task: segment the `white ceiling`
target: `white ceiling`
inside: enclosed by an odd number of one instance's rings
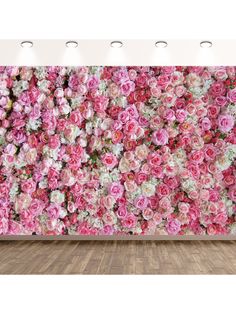
[[[51,0],[2,0],[0,4],[0,38],[12,38],[65,39],[75,38],[86,39],[108,39],[112,38],[117,39],[121,38],[126,39],[140,39],[167,38],[177,39],[181,38],[190,39],[224,39],[235,38],[235,24],[236,0],[230,0],[144,0]]]

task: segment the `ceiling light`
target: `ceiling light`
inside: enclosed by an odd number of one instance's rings
[[[33,46],[33,42],[31,41],[25,41],[21,42],[21,47],[26,48],[31,48]]]
[[[156,47],[159,48],[164,48],[168,46],[166,45],[168,45],[166,41],[157,41],[155,44]]]
[[[210,41],[202,41],[200,44],[201,47],[204,48],[208,48],[212,47],[212,42]]]
[[[76,48],[78,46],[78,42],[74,41],[67,41],[66,43],[66,47],[71,48]]]
[[[120,41],[113,41],[110,43],[111,47],[116,48],[121,48],[123,45],[124,44]]]

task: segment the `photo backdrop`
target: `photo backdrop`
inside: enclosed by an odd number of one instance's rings
[[[236,109],[236,67],[100,67],[10,67],[0,67],[0,234],[5,235],[186,235],[219,235],[236,234],[236,129],[235,125]]]

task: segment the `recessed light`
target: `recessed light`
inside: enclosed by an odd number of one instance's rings
[[[168,46],[166,45],[168,45],[166,41],[157,41],[155,44],[156,47],[159,48],[164,48]]]
[[[116,48],[121,48],[123,45],[124,44],[120,41],[113,41],[110,43],[111,47]]]
[[[78,42],[74,41],[67,41],[66,43],[66,47],[71,48],[76,48],[78,46]]]
[[[200,44],[201,47],[204,48],[208,48],[212,47],[212,42],[210,41],[202,41]]]
[[[29,48],[33,47],[33,42],[31,41],[22,41],[21,43],[21,47],[25,48]]]

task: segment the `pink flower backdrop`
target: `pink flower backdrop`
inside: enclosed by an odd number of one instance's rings
[[[13,235],[116,235],[123,234],[146,235],[179,235],[192,234],[197,235],[236,234],[236,129],[235,125],[236,109],[236,67],[47,67],[10,67],[0,67],[0,234]]]

